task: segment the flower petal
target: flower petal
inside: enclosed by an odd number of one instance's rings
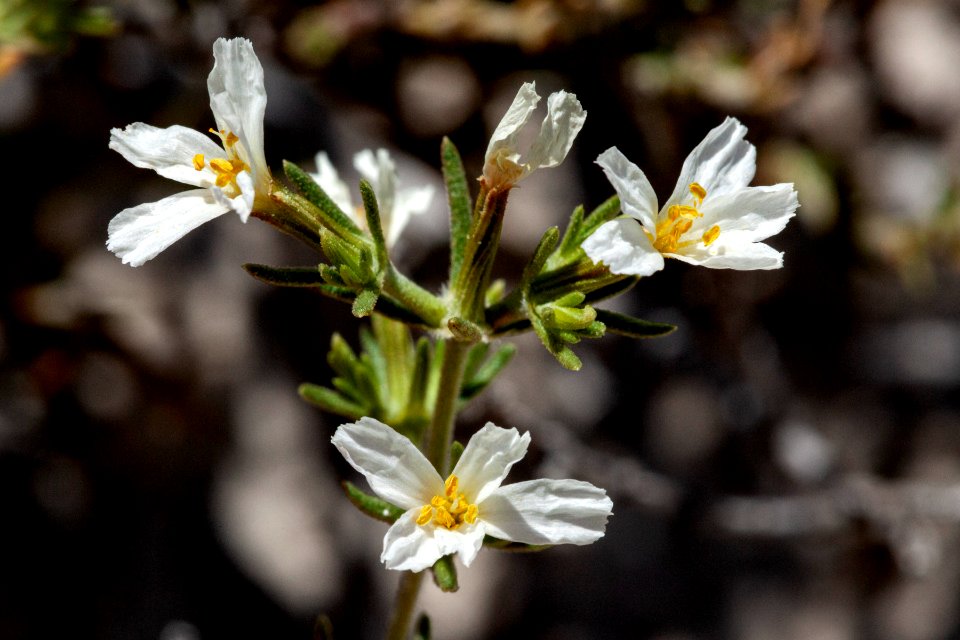
[[[243,160],[252,168],[256,183],[261,187],[266,186],[264,181],[269,182],[270,174],[264,155],[263,138],[263,121],[267,101],[263,77],[263,70],[250,41],[242,38],[226,39],[218,38],[213,45],[215,64],[208,78],[208,86],[211,108],[219,129],[233,132],[240,138],[241,144],[238,149]]]
[[[479,504],[498,487],[509,472],[510,468],[525,455],[530,441],[529,431],[521,436],[516,428],[504,429],[489,422],[471,437],[452,473],[459,478],[460,489],[472,503]]]
[[[705,248],[701,245],[685,248],[682,254],[668,254],[669,256],[688,263],[709,268],[744,270],[764,270],[777,269],[783,267],[783,253],[761,242],[751,242],[739,230],[726,233],[722,232],[719,240]]]
[[[486,533],[502,539],[529,544],[589,544],[603,536],[607,519],[612,514],[612,502],[603,489],[583,481],[539,479],[501,487],[486,499],[480,508],[480,516],[486,524]]]
[[[418,572],[430,567],[443,555],[438,539],[434,536],[432,530],[416,524],[419,509],[415,508],[404,513],[388,530],[384,538],[383,550],[380,558],[387,569]]]
[[[613,274],[646,276],[664,268],[663,256],[653,246],[640,224],[629,218],[619,218],[603,224],[581,244],[586,254],[595,262],[605,264]]]
[[[601,166],[608,179],[613,186],[620,200],[622,211],[638,220],[650,233],[655,233],[658,208],[656,195],[652,186],[642,170],[615,147],[611,147],[597,157],[596,163]]]
[[[565,159],[577,135],[583,126],[587,115],[575,95],[562,91],[550,94],[547,104],[548,112],[542,124],[538,137],[529,151],[526,162],[530,170],[557,166]]]
[[[229,207],[217,202],[209,189],[199,189],[179,193],[156,202],[143,204],[123,210],[112,219],[108,226],[107,248],[121,258],[123,262],[136,267],[151,259],[192,230],[204,223],[229,211]]]
[[[517,149],[517,143],[520,131],[528,121],[535,109],[540,99],[535,89],[535,83],[530,82],[522,85],[511,105],[501,120],[490,139],[485,157],[484,175],[489,176],[500,170],[496,165],[500,156],[515,163],[519,160],[520,155]]]
[[[737,119],[728,117],[723,123],[709,132],[704,139],[689,155],[684,162],[679,179],[673,193],[664,206],[664,211],[674,204],[682,203],[689,198],[689,185],[693,182],[700,184],[707,192],[706,198],[709,199],[747,186],[753,178],[756,168],[756,148],[744,139],[747,129]]]
[[[797,194],[792,184],[783,183],[770,186],[749,187],[722,195],[707,201],[701,209],[703,217],[696,220],[689,233],[698,235],[715,224],[721,228],[721,238],[729,231],[740,231],[742,236],[750,241],[756,241],[765,239],[780,232],[794,215],[798,205]]]
[[[372,418],[364,417],[357,422],[341,425],[332,438],[332,442],[351,465],[365,476],[373,491],[383,499],[405,509],[419,507],[429,502],[432,497],[443,492],[443,481],[435,469],[411,441],[388,426]]]
[[[318,172],[310,175],[324,191],[345,214],[356,220],[356,210],[351,199],[349,187],[344,181],[340,179],[339,175],[326,153],[322,151],[316,154],[315,160]]]
[[[204,154],[207,158],[223,156],[223,151],[211,138],[194,130],[178,125],[165,128],[158,128],[142,123],[133,123],[122,129],[112,128],[109,147],[118,152],[126,159],[137,167],[152,169],[161,176],[194,186],[205,186],[214,183],[215,176],[208,167],[198,171],[193,164],[193,159],[196,154]]]
[[[394,245],[412,216],[425,213],[429,208],[435,192],[434,187],[430,185],[415,187],[400,190],[397,194],[386,239],[388,245]]]
[[[433,527],[433,535],[439,547],[441,555],[457,554],[464,566],[469,567],[482,547],[483,540],[485,535],[486,528],[483,522],[478,521],[473,524],[462,524],[457,530],[450,530],[440,527]]]

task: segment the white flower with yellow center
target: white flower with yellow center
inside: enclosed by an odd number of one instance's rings
[[[646,276],[664,268],[664,256],[711,268],[726,268],[742,270],[782,268],[784,255],[761,241],[781,231],[799,206],[793,184],[749,187],[756,168],[756,149],[745,140],[746,128],[734,118],[727,118],[721,125],[713,129],[686,159],[674,192],[660,209],[654,191],[643,172],[613,146],[596,159],[620,197],[622,211],[640,223],[628,218],[619,218],[604,224],[582,243],[582,248],[594,262],[603,262],[615,274]]]
[[[564,544],[588,545],[603,536],[613,505],[604,490],[582,481],[541,479],[500,486],[511,467],[525,455],[530,439],[529,432],[522,435],[515,429],[504,429],[488,423],[470,439],[450,476],[445,481],[411,441],[375,419],[364,417],[358,422],[340,426],[332,438],[333,443],[355,469],[364,475],[375,493],[386,501],[406,510],[386,533],[381,559],[388,569],[418,571],[428,568],[444,555],[458,554],[463,564],[469,567],[479,551],[485,535],[516,542],[539,545]]]
[[[557,166],[564,160],[584,123],[587,115],[575,95],[562,91],[551,94],[547,102],[547,114],[542,123],[539,134],[523,158],[517,147],[521,131],[532,115],[540,99],[535,89],[535,82],[522,84],[514,100],[492,135],[486,153],[482,181],[486,188],[508,188],[537,169]]]
[[[427,211],[432,201],[434,190],[431,185],[399,189],[396,166],[388,151],[381,148],[374,152],[368,149],[363,150],[354,155],[353,164],[359,175],[370,183],[377,198],[383,231],[388,245],[394,245],[411,218]],[[362,206],[353,203],[350,196],[350,188],[339,176],[325,152],[319,152],[316,156],[317,173],[309,174],[336,204],[362,228],[366,228],[366,219]]]
[[[122,130],[113,128],[109,146],[137,167],[153,169],[160,175],[198,188],[179,193],[156,202],[143,204],[123,210],[109,223],[107,247],[125,262],[136,267],[151,259],[196,227],[229,211],[234,211],[246,223],[257,198],[267,198],[272,178],[263,153],[263,120],[266,102],[262,68],[250,42],[244,39],[225,40],[220,38],[213,45],[215,64],[208,78],[210,105],[218,128],[209,130],[220,140],[218,145],[207,135],[179,125],[159,128],[142,123],[133,123]]]

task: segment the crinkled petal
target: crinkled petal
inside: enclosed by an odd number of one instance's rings
[[[778,185],[750,187],[728,193],[709,200],[704,204],[701,210],[703,217],[696,220],[689,234],[694,235],[701,234],[715,224],[721,228],[721,238],[729,231],[739,231],[743,237],[751,241],[763,240],[780,232],[795,213],[798,206],[797,194],[792,184],[782,183]]]
[[[472,563],[482,546],[486,528],[484,522],[478,521],[473,524],[462,524],[457,530],[450,530],[440,527],[432,527],[432,534],[437,542],[441,555],[457,554],[464,566],[469,567]]]
[[[419,507],[429,502],[430,498],[443,491],[443,481],[435,469],[411,441],[388,426],[372,418],[364,417],[357,422],[341,425],[332,438],[333,443],[349,463],[358,471],[365,476],[373,491],[383,499],[404,509]]]
[[[232,132],[240,138],[239,150],[242,159],[252,168],[256,184],[263,189],[270,180],[270,173],[264,156],[263,123],[267,99],[263,79],[263,70],[250,41],[242,38],[227,39],[218,38],[213,46],[215,64],[208,78],[208,86],[211,106],[218,128]]]
[[[604,535],[606,523],[612,512],[612,502],[603,489],[583,481],[539,479],[502,486],[480,505],[480,517],[485,522],[487,534],[503,539],[529,544],[575,544],[580,545],[592,543]]]
[[[664,268],[663,256],[653,246],[643,227],[631,218],[619,218],[603,224],[581,244],[587,255],[595,262],[605,264],[613,274],[646,276]]]
[[[531,82],[522,84],[513,102],[501,120],[491,137],[485,157],[484,175],[489,175],[488,166],[496,163],[502,151],[506,153],[506,159],[516,163],[519,158],[517,143],[520,131],[529,120],[540,99],[535,89],[535,83]],[[496,170],[495,166],[490,170]]]
[[[430,567],[443,555],[439,541],[433,534],[432,529],[417,525],[418,507],[407,511],[389,528],[384,538],[383,550],[380,558],[387,569],[418,572]]]
[[[656,195],[652,186],[642,170],[615,147],[611,147],[597,157],[596,163],[600,165],[614,188],[620,200],[622,211],[638,220],[650,233],[655,233],[658,208]]]
[[[216,201],[209,189],[199,189],[179,193],[156,202],[143,204],[123,210],[112,219],[108,226],[107,248],[121,258],[123,262],[136,267],[151,259],[192,230],[204,223],[229,211],[228,207]]]
[[[207,159],[224,156],[224,151],[209,137],[194,130],[178,125],[162,128],[155,127],[142,123],[133,123],[122,129],[112,128],[109,147],[118,152],[126,159],[137,167],[152,169],[163,177],[194,186],[206,186],[213,183],[216,177],[210,169],[206,167],[199,171],[193,166],[193,159],[196,154],[204,154]]]
[[[509,472],[510,468],[525,455],[530,441],[529,431],[521,436],[515,428],[505,429],[488,422],[485,426],[474,434],[467,444],[453,472],[459,479],[460,489],[470,502],[479,504],[498,487]]]
[[[342,211],[356,220],[356,211],[351,198],[349,186],[342,180],[326,153],[321,151],[316,156],[317,173],[310,175],[330,198]]]
[[[689,185],[693,182],[700,184],[707,192],[707,200],[747,186],[753,179],[756,167],[756,148],[744,139],[747,129],[737,119],[728,117],[723,123],[709,132],[704,139],[689,155],[684,162],[679,179],[673,193],[662,209],[666,211],[672,204],[689,203]]]
[[[426,185],[422,187],[416,187],[400,190],[397,194],[386,239],[389,246],[395,244],[407,224],[412,216],[422,214],[428,210],[432,201],[435,191],[432,185]]]
[[[685,248],[682,254],[668,254],[668,256],[692,264],[710,268],[744,270],[764,270],[777,269],[783,267],[783,253],[763,243],[750,241],[742,232],[732,231],[728,233],[721,232],[720,238],[708,247],[704,247],[700,244]]]
[[[543,122],[538,136],[527,155],[526,162],[531,170],[557,166],[565,159],[577,135],[583,126],[587,115],[575,95],[562,90],[550,95],[547,102],[548,112]]]

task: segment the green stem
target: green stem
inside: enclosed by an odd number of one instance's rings
[[[397,300],[418,315],[432,328],[439,328],[447,314],[447,307],[442,300],[421,287],[398,271],[392,264],[388,263],[383,285],[383,292]]]
[[[394,610],[387,635],[387,640],[407,640],[415,609],[416,602],[425,573],[423,571],[418,573],[404,572],[401,576],[396,597]]]

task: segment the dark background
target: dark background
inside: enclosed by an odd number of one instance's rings
[[[576,93],[590,116],[565,165],[533,175],[512,194],[498,272],[513,278],[547,225],[562,224],[577,203],[593,208],[613,193],[593,159],[614,144],[644,169],[663,199],[672,188],[685,155],[728,114],[742,119],[759,151],[758,183],[795,182],[802,202],[797,218],[770,243],[786,253],[784,270],[765,272],[712,271],[674,262],[612,304],[617,308],[680,326],[669,338],[639,342],[611,336],[576,347],[585,364],[579,373],[564,372],[529,335],[502,379],[459,420],[463,440],[486,420],[532,432],[532,450],[511,477],[580,477],[606,488],[616,504],[605,538],[593,546],[514,556],[485,550],[453,596],[428,588],[422,598],[439,638],[875,639],[919,640],[960,637],[960,405],[960,213],[957,197],[960,102],[960,3],[950,1],[648,2],[612,0],[273,3],[118,0],[107,4],[118,27],[111,35],[90,38],[68,22],[88,3],[41,2],[0,4],[0,144],[4,155],[0,346],[0,638],[309,638],[317,615],[330,614],[338,638],[380,638],[395,579],[377,563],[384,526],[352,511],[336,485],[353,474],[327,442],[339,420],[303,404],[294,393],[299,381],[329,382],[326,349],[335,330],[355,344],[358,326],[345,307],[302,290],[272,290],[243,273],[241,263],[309,264],[313,255],[255,220],[244,226],[231,214],[204,226],[140,269],[125,266],[104,248],[107,223],[120,209],[175,193],[178,186],[130,165],[107,147],[110,129],[134,122],[212,127],[205,84],[216,36],[248,36],[264,65],[267,85],[266,154],[275,171],[286,158],[312,170],[313,155],[323,148],[351,182],[351,155],[362,148],[389,147],[404,185],[436,184],[433,212],[409,226],[395,258],[403,270],[438,289],[446,267],[446,230],[437,164],[441,136],[458,144],[470,174],[479,175],[488,136],[522,81],[536,79],[541,96],[562,88]],[[61,19],[11,28],[23,7],[39,8]]]

